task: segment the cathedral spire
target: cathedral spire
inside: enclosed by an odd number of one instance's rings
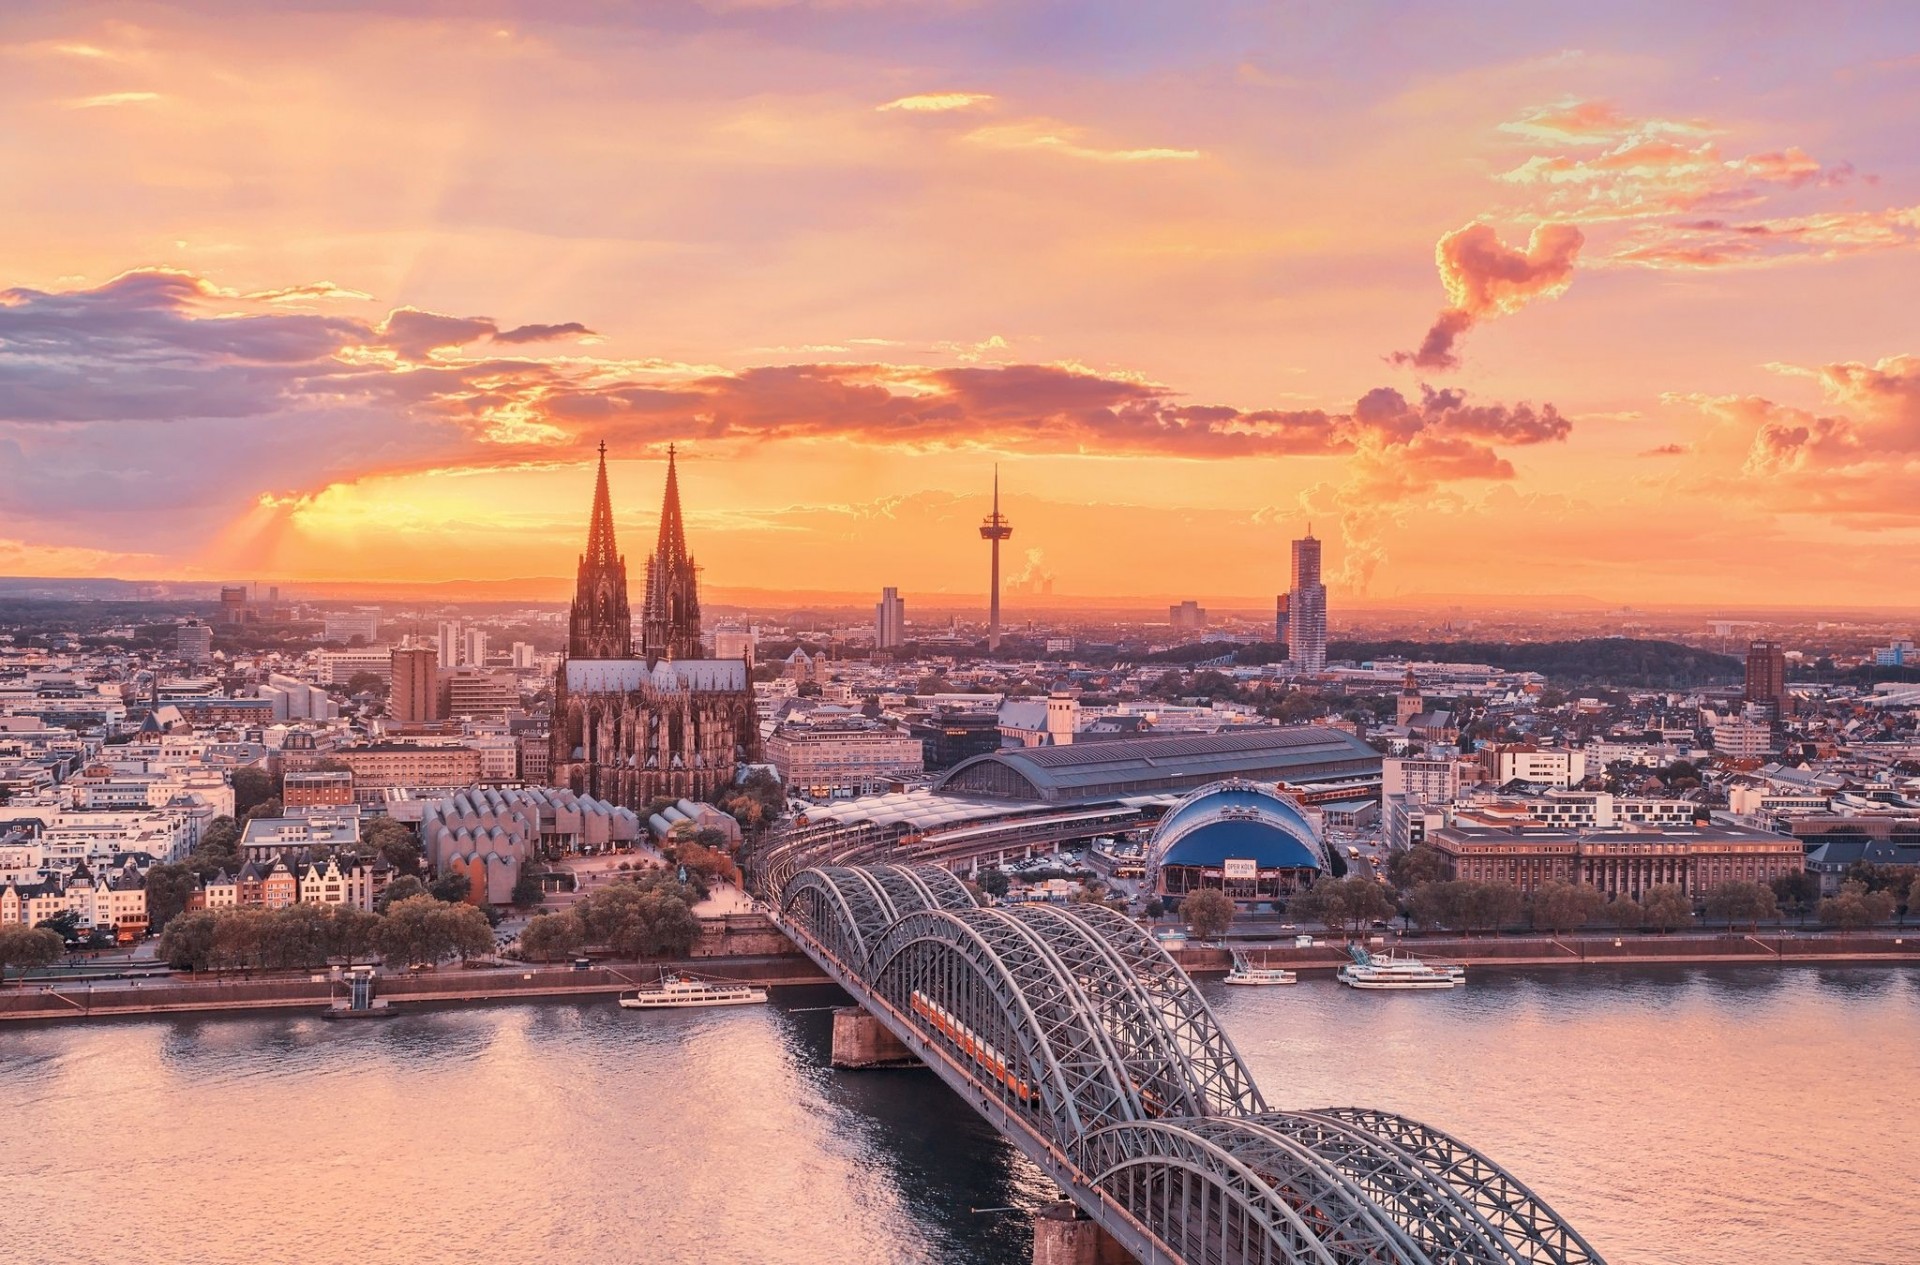
[[[642,612],[642,652],[649,657],[659,656],[674,659],[696,659],[702,657],[701,624],[697,587],[697,567],[688,552],[677,475],[677,449],[670,445],[657,546],[648,562]]]
[[[668,452],[669,460],[655,557],[683,560],[688,557],[677,476],[676,447],[670,443]]]
[[[605,441],[601,441],[598,447],[599,460],[596,486],[590,520],[588,544],[584,559],[599,565],[613,564],[618,559],[607,474]]]
[[[606,444],[600,442],[598,469],[586,551],[580,556],[576,593],[570,614],[568,657],[584,659],[615,659],[632,657],[632,630],[624,558],[617,552],[606,464]]]

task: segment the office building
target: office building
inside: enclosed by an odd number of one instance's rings
[[[1195,601],[1187,600],[1169,608],[1169,624],[1172,632],[1176,635],[1188,635],[1203,632],[1206,627],[1206,610]]]
[[[778,725],[765,741],[765,758],[777,768],[785,782],[803,793],[821,798],[858,793],[874,781],[920,773],[924,766],[924,743],[911,733],[856,716],[809,722],[799,718]]]
[[[353,776],[348,770],[310,770],[284,773],[282,797],[283,804],[289,815],[300,815],[293,810],[315,808],[344,807],[354,804]]]
[[[876,647],[883,650],[899,648],[905,644],[905,608],[903,599],[899,597],[897,588],[888,587],[883,589],[881,600],[876,606]]]
[[[323,641],[348,645],[356,640],[365,645],[372,645],[377,639],[380,611],[378,607],[362,607],[344,611],[327,611],[323,617]]]
[[[1785,712],[1787,699],[1785,655],[1780,643],[1758,639],[1750,644],[1746,659],[1744,700],[1748,703],[1769,709],[1772,716],[1777,717]]]
[[[1321,542],[1312,536],[1310,528],[1307,536],[1291,543],[1291,585],[1286,608],[1289,658],[1298,673],[1323,673],[1327,662],[1327,598],[1322,576]]]
[[[196,619],[190,619],[176,629],[176,655],[184,663],[192,667],[208,667],[211,663],[212,636],[210,627]]]
[[[444,719],[438,682],[438,652],[431,647],[392,650],[390,657],[391,685],[388,714],[401,722],[430,722]]]
[[[383,645],[331,651],[321,650],[316,656],[319,669],[325,684],[341,686],[348,685],[356,675],[369,674],[379,677],[383,683],[391,683],[392,670],[391,649]]]
[[[249,606],[247,589],[243,586],[225,586],[220,589],[220,621],[227,625],[239,625],[246,621]]]
[[[1580,883],[1612,896],[1642,897],[1654,886],[1675,886],[1694,898],[1725,882],[1739,881],[1763,884],[1804,870],[1804,850],[1798,840],[1742,828],[1672,824],[1612,827],[1456,824],[1428,833],[1425,840],[1447,860],[1452,877],[1462,880],[1511,883],[1528,894],[1549,882]]]
[[[443,696],[442,716],[472,719],[504,719],[510,711],[518,711],[520,700],[516,681],[511,673],[474,668],[461,668],[443,676],[438,685]]]

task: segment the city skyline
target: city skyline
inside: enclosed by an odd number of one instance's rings
[[[604,439],[630,468],[676,443],[705,563],[743,587],[973,592],[980,560],[969,538],[998,461],[1026,565],[1056,576],[1062,595],[1259,594],[1284,588],[1287,543],[1310,516],[1325,523],[1327,586],[1343,606],[1413,594],[1574,593],[1614,602],[1732,601],[1781,583],[1802,603],[1880,604],[1914,580],[1920,365],[1903,320],[1919,272],[1920,178],[1902,138],[1919,75],[1920,28],[1902,14],[1856,24],[1783,13],[1733,26],[1715,5],[1649,21],[1490,7],[1471,45],[1450,16],[1415,10],[1324,25],[1224,6],[1215,21],[1081,7],[810,11],[674,8],[641,15],[497,2],[466,16],[415,17],[357,4],[252,22],[228,6],[15,5],[0,22],[0,103],[31,123],[8,148],[21,196],[0,212],[13,253],[0,286],[0,574],[410,581],[565,575],[578,549],[570,496]],[[591,112],[562,83],[591,83]],[[619,517],[650,526],[637,498]]]

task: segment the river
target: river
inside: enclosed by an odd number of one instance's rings
[[[971,1211],[1046,1201],[1050,1185],[925,1071],[842,1073],[825,1068],[833,989],[782,990],[769,1008],[634,1014],[607,1003],[448,1007],[363,1026],[295,1016],[135,1020],[0,1030],[0,1183],[8,1213],[6,1260],[138,1265],[451,1265],[472,1262],[766,1262],[780,1265],[1025,1264],[1028,1240],[1023,1216]],[[1441,994],[1356,994],[1319,979],[1283,989],[1204,988],[1272,1103],[1392,1108],[1458,1135],[1505,1164],[1557,1208],[1615,1265],[1901,1265],[1920,1259],[1920,972],[1905,967],[1480,969],[1467,989]]]

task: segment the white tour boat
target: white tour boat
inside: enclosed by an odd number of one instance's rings
[[[1414,957],[1371,953],[1355,944],[1348,950],[1355,961],[1340,968],[1337,977],[1340,983],[1358,989],[1385,990],[1421,990],[1454,988],[1465,984],[1465,968],[1459,965],[1426,963]]]
[[[1232,985],[1278,985],[1293,984],[1297,982],[1297,975],[1294,971],[1278,968],[1254,967],[1243,950],[1233,949],[1232,954],[1233,965],[1223,982]]]
[[[639,989],[621,996],[618,1003],[622,1008],[637,1009],[700,1007],[763,1004],[769,999],[766,989],[738,981],[708,980],[677,973],[665,974],[657,986]]]

